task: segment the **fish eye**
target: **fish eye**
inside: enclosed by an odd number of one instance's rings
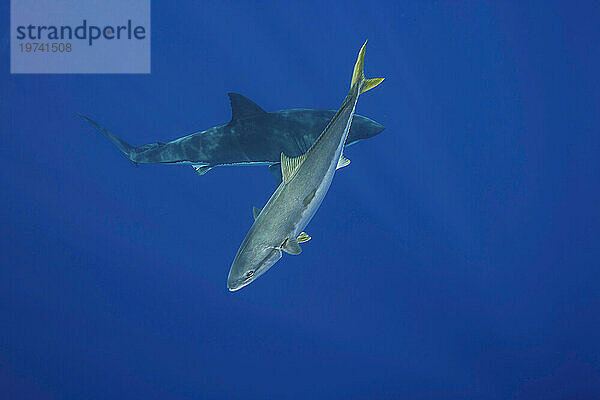
[[[254,270],[252,270],[248,271],[245,275],[245,279],[249,279],[253,276],[255,272]]]

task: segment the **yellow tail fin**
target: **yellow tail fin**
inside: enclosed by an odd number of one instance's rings
[[[364,57],[367,41],[365,41],[359,53],[354,69],[351,84],[351,88],[356,84],[363,84],[361,91],[361,94],[373,88],[381,83],[385,78],[379,78],[365,79],[364,74]]]

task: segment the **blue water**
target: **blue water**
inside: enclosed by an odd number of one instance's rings
[[[600,228],[599,5],[582,2],[478,2],[468,5],[443,2],[364,2],[360,4],[305,2],[152,2],[152,73],[148,75],[8,75],[8,2],[2,2],[1,124],[0,391],[5,399],[370,399],[600,399]],[[320,210],[306,230],[312,237],[299,257],[285,256],[273,269],[240,292],[228,293],[225,282],[232,259],[252,222],[251,207],[264,205],[275,187],[267,167],[216,168],[201,178],[186,166],[131,166],[106,139],[73,115],[84,112],[133,144],[167,140],[229,121],[228,91],[244,94],[269,111],[298,107],[337,109],[347,92],[356,53],[368,37],[366,76],[386,76],[384,84],[360,97],[357,111],[386,125],[383,134],[346,150],[352,164],[338,172]]]

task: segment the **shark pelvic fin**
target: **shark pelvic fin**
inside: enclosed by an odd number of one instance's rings
[[[303,243],[308,241],[312,238],[309,235],[304,232],[301,232],[297,239],[296,239],[298,243]]]
[[[256,220],[258,217],[261,211],[262,210],[256,207],[253,207],[252,213],[253,215],[254,220]]]
[[[282,250],[287,253],[292,255],[296,255],[300,254],[302,250],[299,245],[297,240],[294,238],[289,238],[288,237],[282,246],[281,250]]]
[[[346,166],[350,164],[350,160],[341,155],[336,167],[336,171],[337,170]]]
[[[281,155],[281,168],[283,180],[284,183],[288,183],[291,180],[305,160],[307,153],[301,155],[297,157],[291,158],[287,156],[282,152]]]
[[[200,176],[201,176],[205,174],[213,168],[214,167],[198,164],[194,164],[193,167]]]
[[[255,103],[249,99],[239,94],[233,93],[227,93],[230,99],[232,111],[232,121],[262,114],[266,114],[266,112],[259,106]]]
[[[364,72],[364,57],[367,41],[365,41],[359,53],[354,69],[350,89],[356,84],[362,85],[361,94],[373,88],[381,83],[385,78],[379,78],[365,79]]]

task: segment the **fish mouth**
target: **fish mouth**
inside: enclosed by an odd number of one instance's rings
[[[241,277],[236,279],[228,276],[227,286],[229,291],[232,292],[239,290],[244,287],[251,283],[267,271],[282,257],[282,253],[280,249],[276,248],[272,248],[271,252],[263,259],[259,266],[254,269],[249,270]]]
[[[228,282],[228,289],[230,292],[234,292],[239,290],[245,286],[251,282],[249,282],[244,284],[238,285],[230,285]]]
[[[241,279],[229,280],[228,278],[227,286],[229,291],[232,292],[237,291],[248,285],[265,272],[266,270],[261,266],[254,270],[248,271]]]
[[[232,292],[239,290],[244,287],[251,283],[256,277],[256,273],[253,273],[252,275],[246,278],[242,279],[232,280],[228,280],[227,285],[229,291]]]

